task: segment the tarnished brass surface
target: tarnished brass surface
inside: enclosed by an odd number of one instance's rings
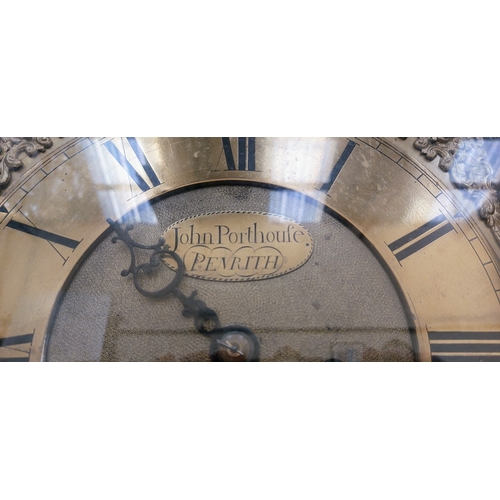
[[[410,145],[383,138],[154,138],[133,139],[78,138],[53,141],[52,147],[32,158],[18,157],[25,165],[0,196],[0,360],[42,360],[50,350],[50,334],[58,320],[66,292],[87,262],[91,262],[97,243],[111,238],[106,218],[147,225],[156,239],[164,234],[168,226],[185,217],[232,210],[269,212],[290,218],[308,229],[317,214],[325,212],[351,230],[356,239],[343,246],[347,254],[357,255],[357,244],[364,245],[382,266],[403,307],[416,358],[422,361],[464,359],[496,360],[500,358],[500,282],[498,248],[491,245],[487,229],[465,198]],[[358,256],[344,271],[341,283],[334,253],[325,259],[336,232],[327,228],[326,222],[316,228],[323,237],[324,258],[316,260],[316,236],[313,256],[294,272],[268,280],[238,283],[206,281],[211,307],[222,310],[236,292],[232,286],[238,286],[241,307],[247,311],[248,322],[258,323],[258,312],[265,303],[276,327],[267,360],[322,359],[321,347],[332,340],[343,353],[358,352],[354,358],[369,360],[384,359],[384,352],[392,352],[397,359],[407,359],[401,347],[388,340],[371,347],[335,336],[335,317],[330,317],[320,332],[306,329],[311,321],[351,285],[362,291],[364,259]],[[289,283],[282,289],[288,292],[300,278],[303,285],[309,276],[308,289],[319,287],[324,291],[320,298],[303,304],[292,294],[287,309],[300,311],[296,331],[307,336],[307,343],[286,344],[293,337],[279,313],[283,308],[281,293],[265,291],[266,283]],[[152,323],[170,322],[183,328],[170,337],[194,346],[192,353],[205,351],[191,324],[173,309],[171,318],[150,318]],[[96,306],[96,311],[118,299],[118,295],[110,295],[111,283],[105,282],[97,295],[97,285],[89,285],[80,293],[79,303]],[[121,331],[128,329],[120,318],[90,313],[78,320],[87,336],[81,339],[82,346],[90,341],[97,325],[119,322]],[[98,350],[141,343],[138,324],[129,318],[130,334],[137,338],[106,338]],[[200,192],[218,186],[231,186],[232,207],[221,197],[208,206]],[[118,273],[126,265],[118,260],[105,263],[110,269],[95,268],[91,274],[97,281],[104,271],[117,274],[117,293],[128,284]],[[253,197],[252,185],[269,193],[267,205],[262,201],[253,205],[245,200]],[[363,306],[359,304],[345,316],[355,324]],[[195,207],[186,208],[186,195],[199,193]],[[321,268],[322,285],[311,270],[316,261]],[[161,199],[163,218],[158,218],[152,204]],[[154,353],[157,359],[180,359],[165,352]],[[364,339],[375,336],[378,329],[367,327]],[[143,321],[144,332],[160,335]],[[121,359],[111,354],[91,359]],[[64,341],[59,346],[60,359],[64,359]],[[77,355],[67,350],[67,359],[79,359]],[[252,286],[264,286],[261,294]]]

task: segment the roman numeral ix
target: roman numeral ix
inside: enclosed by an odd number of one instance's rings
[[[54,233],[41,229],[31,225],[13,220],[11,220],[7,223],[6,227],[40,238],[44,239],[50,242],[62,245],[74,250],[80,242],[76,240]]]

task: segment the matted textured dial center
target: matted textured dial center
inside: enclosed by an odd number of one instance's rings
[[[216,358],[232,361],[321,361],[335,358],[344,361],[379,360],[414,360],[411,337],[400,301],[388,277],[370,250],[345,226],[317,205],[293,193],[248,186],[214,186],[185,192],[164,199],[151,206],[151,221],[155,216],[159,223],[151,224],[149,219],[132,221],[134,239],[146,243],[155,243],[164,233],[160,230],[199,213],[201,206],[208,214],[223,206],[226,211],[265,212],[274,213],[298,222],[310,235],[315,247],[309,259],[294,271],[268,279],[241,281],[198,280],[188,275],[183,277],[178,289],[187,295],[196,290],[197,296],[216,312],[222,325],[233,325],[217,336],[218,343],[197,332],[192,318],[182,315],[182,307],[174,297],[159,299],[145,297],[137,292],[130,277],[121,277],[118,271],[130,261],[128,248],[105,241],[94,250],[75,277],[66,294],[54,326],[47,358],[63,360],[69,351],[78,359],[100,359],[104,361],[146,361],[150,360],[205,361]],[[172,271],[166,266],[160,266],[157,283],[153,275],[151,287],[161,288],[172,279]],[[233,232],[242,233],[249,225],[246,220],[240,232],[232,222],[218,221],[217,225],[228,225]],[[85,291],[94,287],[95,293],[89,298]],[[194,227],[194,237],[202,231]]]

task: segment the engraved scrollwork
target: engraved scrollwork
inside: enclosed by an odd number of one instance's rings
[[[4,188],[9,184],[11,177],[11,170],[19,169],[23,166],[23,162],[19,157],[21,153],[25,153],[28,157],[33,157],[51,147],[53,143],[51,139],[47,137],[2,137],[0,140],[0,189]]]
[[[500,244],[500,189],[493,181],[494,171],[492,167],[482,138],[435,138],[418,138],[414,143],[414,147],[430,161],[434,160],[438,155],[440,159],[438,165],[444,171],[449,173],[450,179],[455,187],[467,191],[476,204],[480,216],[493,233],[498,243]]]

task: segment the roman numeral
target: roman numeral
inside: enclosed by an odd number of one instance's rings
[[[15,356],[8,357],[2,356],[0,350],[0,362],[25,362],[29,361],[30,352],[34,333],[29,334],[21,335],[0,339],[0,348],[6,348],[12,351],[15,351]]]
[[[250,137],[248,138],[238,138],[237,147],[238,170],[242,170],[255,171],[255,137]],[[236,170],[236,167],[233,153],[230,141],[230,138],[222,138],[223,150],[225,155],[227,167],[228,170]]]
[[[431,350],[432,361],[453,361],[458,362],[471,361],[481,361],[500,362],[500,332],[466,332],[444,331],[428,331]]]
[[[356,145],[356,143],[350,140],[349,140],[347,145],[340,157],[337,161],[330,174],[328,178],[322,185],[322,186],[318,189],[326,194],[330,190],[341,171],[350,156]]]
[[[74,250],[80,242],[64,236],[41,229],[37,228],[37,227],[13,220],[10,220],[6,226],[7,227],[37,237],[47,240],[47,241],[65,246]]]
[[[388,245],[389,249],[393,252],[398,261],[400,262],[435,241],[449,232],[453,230],[453,226],[442,213],[430,221]]]
[[[4,222],[3,221],[8,213],[9,213],[5,206],[1,205],[3,206],[0,206],[0,222]]]
[[[127,140],[135,154],[136,157],[143,168],[148,179],[152,186],[149,185],[144,179],[135,169],[130,162],[115,145],[111,140],[103,144],[108,151],[122,167],[127,173],[133,181],[142,191],[146,191],[161,184],[161,182],[147,159],[138,143],[136,138],[132,137],[126,137]]]

